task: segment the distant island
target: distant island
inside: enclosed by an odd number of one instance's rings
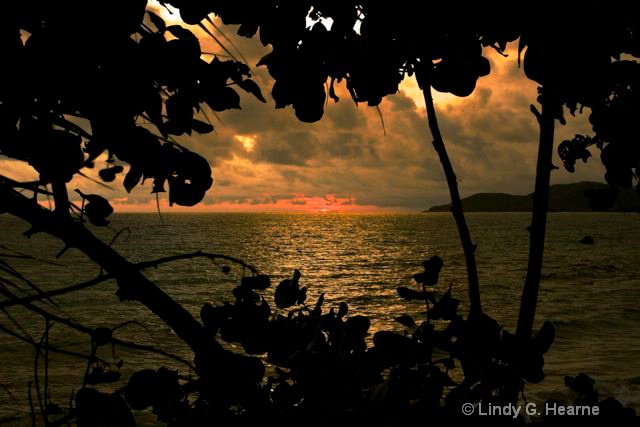
[[[571,184],[557,184],[550,186],[549,207],[549,212],[590,212],[589,199],[585,194],[586,190],[604,189],[608,186],[602,183],[585,181]],[[529,212],[532,208],[533,194],[523,195],[514,195],[503,193],[479,193],[462,199],[462,204],[465,212]],[[630,190],[620,189],[620,193],[616,203],[609,211],[626,212],[640,212],[640,196],[634,188]],[[432,206],[426,212],[450,212],[450,204]]]

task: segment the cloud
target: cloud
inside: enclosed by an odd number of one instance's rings
[[[242,109],[215,114],[204,111],[216,127],[212,134],[177,138],[180,143],[204,156],[212,165],[215,181],[198,210],[277,210],[372,209],[418,210],[448,202],[448,191],[440,162],[431,144],[432,138],[427,125],[422,95],[414,79],[405,79],[399,93],[385,98],[377,110],[363,105],[355,105],[344,85],[336,86],[339,102],[328,101],[322,121],[310,124],[298,122],[291,107],[277,110],[270,96],[272,81],[264,67],[252,68],[252,74],[268,101],[267,106],[239,89]],[[533,190],[539,126],[529,108],[537,96],[536,84],[526,79],[522,70],[518,68],[515,48],[511,46],[506,59],[489,49],[485,53],[491,63],[492,75],[480,79],[474,94],[463,99],[447,94],[434,93],[440,127],[464,197],[476,192],[498,191],[524,194]],[[138,187],[130,194],[124,192],[120,175],[111,186],[114,190],[107,190],[86,179],[75,179],[69,187],[106,195],[122,210],[155,210],[155,195],[150,194],[151,183]],[[593,160],[574,175],[561,170],[553,172],[552,182],[568,182],[587,179],[601,180],[602,168]],[[235,43],[253,66],[269,50],[255,40],[232,37]],[[586,116],[571,118],[566,126],[557,126],[556,144],[576,133],[590,133]],[[221,48],[208,38],[203,38],[203,49],[219,53]],[[99,160],[97,168],[85,172],[94,178],[101,167]],[[559,159],[554,154],[554,164],[561,165]],[[234,29],[225,29],[230,38]]]

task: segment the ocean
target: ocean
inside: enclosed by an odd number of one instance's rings
[[[436,290],[444,292],[451,283],[454,296],[462,300],[461,310],[467,309],[466,270],[453,219],[446,213],[384,214],[269,214],[213,213],[209,214],[163,214],[164,225],[156,214],[114,214],[109,229],[94,229],[107,243],[122,229],[112,246],[134,262],[201,250],[239,258],[272,276],[272,284],[291,276],[294,269],[302,271],[301,285],[308,287],[308,303],[314,304],[320,293],[325,293],[325,308],[347,302],[350,315],[362,314],[372,318],[372,332],[379,330],[404,330],[393,318],[406,313],[421,318],[424,306],[401,300],[396,293],[397,286],[415,286],[411,275],[422,270],[422,260],[437,254],[445,262]],[[640,267],[636,252],[640,231],[639,213],[554,213],[549,215],[543,276],[536,319],[536,328],[546,319],[556,325],[556,339],[545,359],[545,380],[537,385],[527,385],[525,392],[528,401],[540,403],[550,397],[571,399],[572,395],[563,384],[564,376],[585,372],[594,378],[602,397],[611,395],[640,411]],[[467,217],[473,240],[478,243],[477,256],[484,310],[505,327],[514,332],[527,263],[529,213],[470,213]],[[89,325],[112,327],[132,320],[114,333],[119,338],[162,348],[189,359],[189,349],[161,322],[137,302],[119,303],[113,281],[57,298],[46,309]],[[4,215],[0,217],[0,244],[11,250],[28,254],[51,263],[15,258],[2,258],[44,290],[54,289],[94,278],[101,270],[73,248],[55,260],[63,244],[40,233],[28,240],[22,236],[28,224]],[[232,301],[231,289],[238,284],[243,272],[239,266],[222,262],[215,264],[205,259],[191,259],[149,269],[145,273],[163,289],[197,316],[203,303]],[[0,422],[29,414],[28,385],[34,374],[34,354],[32,347],[0,331]],[[64,407],[81,384],[86,363],[74,357],[52,354],[48,372],[51,400]],[[124,385],[128,374],[140,368],[164,365],[184,368],[160,356],[118,348],[102,348],[97,356],[114,363],[122,359],[123,379],[114,386]],[[0,326],[28,334],[39,342],[44,330],[44,320],[20,308],[10,308],[0,316]],[[88,354],[91,345],[87,337],[58,324],[51,325],[50,344]],[[592,236],[596,244],[586,245],[578,243],[586,235]],[[220,270],[227,264],[233,268],[228,275]],[[273,286],[265,295],[272,298]]]

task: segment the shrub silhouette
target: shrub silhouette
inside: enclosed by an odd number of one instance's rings
[[[354,102],[376,107],[385,96],[396,92],[403,77],[415,75],[424,95],[434,148],[443,165],[467,267],[470,312],[463,318],[451,288],[442,293],[429,289],[436,284],[443,261],[432,257],[415,277],[421,289],[398,288],[401,298],[424,302],[429,312],[426,319],[401,318],[407,335],[383,331],[374,334],[372,348],[365,341],[369,319],[349,315],[345,304],[326,312],[322,298],[309,310],[298,272],[275,288],[277,313],[261,293],[270,286],[269,278],[254,271],[234,291],[235,304],[202,307],[201,323],[139,271],[146,266],[127,261],[85,227],[85,219],[97,226],[107,225],[113,208],[101,195],[80,193],[82,206],[69,202],[67,184],[86,167],[94,167],[104,153],[108,159],[99,176],[109,183],[129,164],[123,186],[129,192],[149,178],[153,194],[168,191],[169,203],[191,207],[201,201],[214,182],[208,161],[174,141],[171,135],[213,132],[202,108],[216,112],[240,108],[238,88],[266,102],[246,63],[234,59],[203,61],[199,38],[181,25],[167,25],[159,16],[145,12],[146,0],[111,4],[71,2],[12,2],[0,30],[0,51],[5,65],[0,82],[0,154],[29,163],[40,174],[37,182],[17,182],[0,175],[0,211],[26,220],[33,227],[24,234],[44,232],[85,253],[107,273],[94,281],[44,294],[3,261],[0,266],[8,277],[32,285],[33,295],[23,299],[3,285],[3,307],[20,305],[48,319],[89,334],[93,348],[83,386],[77,393],[74,409],[59,422],[74,420],[80,425],[132,425],[130,410],[151,407],[160,420],[174,425],[223,424],[277,420],[281,424],[299,423],[301,417],[340,424],[359,422],[393,425],[422,415],[438,423],[458,416],[460,402],[515,402],[525,383],[542,381],[543,356],[553,341],[553,327],[548,322],[532,337],[543,256],[549,181],[555,122],[564,123],[564,108],[572,114],[589,108],[594,136],[578,135],[557,147],[566,168],[572,172],[578,159],[586,161],[594,144],[600,150],[610,190],[591,194],[594,207],[605,209],[616,196],[616,186],[630,187],[638,174],[640,158],[632,135],[638,114],[638,67],[640,22],[631,7],[612,4],[584,5],[569,11],[536,4],[526,22],[500,16],[491,4],[460,5],[449,2],[432,3],[420,14],[409,5],[369,1],[260,2],[256,4],[171,0],[186,24],[201,25],[214,12],[226,24],[238,24],[238,35],[258,38],[273,50],[259,61],[275,80],[271,93],[277,109],[291,106],[302,122],[321,120],[328,96],[338,102],[334,86],[344,80]],[[531,107],[541,126],[528,267],[516,334],[506,331],[483,312],[473,244],[462,209],[455,176],[437,120],[431,89],[468,97],[479,78],[491,72],[481,50],[487,46],[503,53],[508,43],[518,40],[525,75],[540,84],[539,109]],[[96,348],[105,345],[135,345],[115,340],[109,330],[95,330],[51,314],[37,302],[108,278],[116,279],[120,300],[137,300],[162,319],[193,350],[195,378],[184,381],[177,373],[163,368],[133,374],[124,390],[105,394],[86,385],[109,381],[117,375],[117,369],[94,360]],[[616,402],[603,401],[603,413],[627,417]],[[263,355],[277,370],[266,383],[264,361],[254,355]],[[465,380],[453,385],[447,371],[460,367]],[[44,195],[53,197],[55,208],[50,211],[36,202]],[[219,340],[241,344],[246,354],[229,351]],[[448,354],[445,359],[433,360],[434,347]],[[435,318],[448,322],[442,330],[434,327]],[[330,30],[318,19],[332,18]],[[199,252],[184,257],[217,257]],[[38,352],[48,344],[31,342]],[[307,17],[316,23],[307,29]]]

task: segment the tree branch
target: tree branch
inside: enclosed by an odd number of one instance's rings
[[[174,255],[160,258],[153,260],[140,262],[134,265],[142,270],[151,267],[155,267],[161,264],[170,262],[204,257],[212,261],[219,259],[223,259],[239,265],[249,270],[254,274],[259,274],[259,270],[255,267],[247,263],[240,259],[222,254],[210,253],[199,251],[191,253]]]
[[[21,306],[41,316],[46,319],[59,323],[73,329],[91,336],[93,336],[96,331],[95,329],[72,321],[63,317],[56,315],[30,303],[23,303]],[[119,339],[112,336],[110,341],[115,344],[124,347],[147,352],[158,354],[177,361],[185,365],[194,370],[196,369],[192,364],[185,359],[160,349],[147,345],[143,345]],[[17,299],[13,294],[5,290],[0,289],[0,294],[2,294],[6,297],[12,299]]]
[[[56,289],[25,297],[12,299],[7,300],[0,302],[0,309],[18,305],[23,305],[27,303],[44,299],[49,299],[52,297],[80,290],[100,284],[113,278],[113,276],[107,274],[105,275],[101,275],[93,279],[67,287]]]
[[[58,179],[52,181],[52,191],[54,199],[55,207],[54,212],[61,217],[65,217],[69,215],[69,206],[70,204],[66,184]]]
[[[1,331],[22,341],[35,347],[39,346],[35,341],[28,337],[22,335],[0,324],[0,331]],[[85,359],[89,358],[88,353],[87,355],[60,348],[54,346],[48,345],[47,347],[50,351],[62,354],[69,356]]]
[[[37,294],[21,298],[12,299],[0,302],[0,309],[40,300],[73,292],[97,285],[114,278],[111,274],[103,274],[93,279],[70,286],[52,290],[46,292],[42,291]],[[132,265],[139,269],[143,269],[160,266],[159,265],[175,261],[185,260],[203,257],[213,261],[217,259],[224,259],[239,265],[249,270],[254,274],[259,274],[259,270],[255,267],[247,263],[240,259],[222,254],[209,253],[200,251],[196,252],[165,257],[153,260],[140,262]]]
[[[212,358],[225,352],[221,345],[205,331],[204,327],[184,308],[139,272],[136,266],[129,262],[114,250],[96,237],[86,228],[68,216],[56,215],[4,184],[0,184],[0,212],[7,212],[30,223],[35,230],[44,232],[60,239],[69,247],[76,247],[116,279],[119,289],[116,294],[123,300],[136,300],[147,307],[175,331],[177,335],[191,348],[200,361],[209,364],[214,364]]]
[[[465,219],[457,183],[457,179],[446,149],[439,127],[436,113],[431,92],[431,88],[430,84],[425,84],[421,84],[426,106],[428,123],[430,129],[433,137],[433,147],[438,155],[443,168],[448,186],[451,199],[451,211],[455,220],[463,250],[467,269],[469,300],[470,306],[470,315],[482,313],[482,309],[478,275],[475,254],[476,245],[474,245],[471,239],[469,230]]]

